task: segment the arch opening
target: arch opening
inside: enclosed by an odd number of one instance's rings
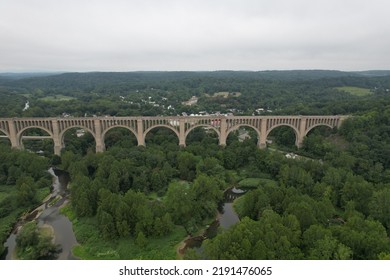
[[[253,127],[252,126],[243,124],[244,125],[239,125],[232,128],[227,132],[227,136],[226,143],[227,145],[231,144],[235,142],[246,143],[253,143],[254,145],[259,146],[260,136],[259,132]]]
[[[218,145],[219,143],[219,132],[214,127],[207,125],[200,125],[190,129],[186,132],[185,141],[186,145],[197,144],[201,143],[203,145]]]
[[[54,153],[54,142],[52,136],[49,132],[42,128],[33,127],[35,128],[27,128],[19,133],[19,139],[20,147],[32,152],[45,156],[48,156]]]
[[[145,140],[145,146],[152,145],[166,146],[173,145],[179,145],[179,136],[177,132],[172,128],[168,126],[156,126],[147,130],[144,134]]]
[[[338,128],[333,128],[329,126],[324,124],[325,125],[318,125],[313,127],[308,130],[303,140],[302,149],[310,156],[316,158],[322,158],[336,146],[341,150],[346,149],[348,145],[346,141],[336,133]]]
[[[267,146],[268,147],[290,151],[294,151],[298,149],[298,145],[300,145],[300,143],[298,143],[299,139],[297,132],[294,128],[288,125],[282,125],[276,126],[271,129],[268,133],[266,138],[266,142]]]
[[[71,151],[76,154],[86,155],[89,151],[94,152],[96,151],[96,141],[94,135],[90,131],[83,127],[72,127],[63,132],[61,138],[62,151]]]
[[[321,135],[325,137],[329,137],[330,135],[335,133],[337,131],[337,127],[333,128],[329,125],[325,124],[318,124],[320,125],[316,125],[308,129],[305,136],[316,135]]]
[[[118,127],[112,127],[102,134],[102,136],[105,148],[108,150],[114,147],[125,148],[131,148],[135,146],[137,146],[138,142],[135,133],[129,129],[124,127]]]

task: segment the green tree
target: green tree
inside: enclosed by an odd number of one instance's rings
[[[17,256],[22,259],[36,260],[43,259],[56,259],[61,250],[60,246],[52,243],[52,238],[49,236],[45,236],[39,233],[36,221],[34,221],[28,223],[23,226],[16,239],[17,251]]]
[[[299,221],[302,230],[309,228],[309,227],[317,222],[313,209],[307,202],[303,201],[299,202],[294,202],[290,203],[286,211],[286,212],[296,216]]]
[[[168,234],[172,232],[174,229],[174,224],[172,220],[171,215],[169,213],[165,213],[161,220],[163,225],[164,225],[164,234]]]
[[[348,176],[344,185],[342,189],[342,194],[341,198],[343,207],[349,201],[354,201],[356,204],[356,209],[366,215],[368,215],[369,211],[369,205],[372,195],[373,189],[373,185],[365,180],[360,176]]]
[[[115,239],[117,236],[116,225],[115,227],[114,219],[111,214],[103,210],[99,209],[98,210],[97,217],[100,230],[104,238],[108,240],[111,239]]]
[[[23,177],[19,178],[16,182],[17,194],[18,204],[21,206],[27,206],[32,205],[37,202],[36,201],[36,188],[34,180],[32,177],[26,176],[28,177]]]
[[[195,177],[195,175],[196,165],[199,160],[199,158],[198,158],[191,153],[184,151],[185,152],[180,152],[177,157],[177,165],[179,173],[180,178],[184,180],[192,181]]]
[[[71,199],[72,206],[77,216],[81,217],[88,216],[92,216],[95,212],[94,207],[96,203],[94,200],[95,196],[92,192],[90,185],[90,181],[88,177],[82,175],[75,178],[70,187],[72,201]]]
[[[176,182],[172,182],[169,186],[165,198],[164,203],[167,209],[171,216],[174,223],[184,225],[188,224],[192,219],[197,219],[198,214],[195,209],[196,209],[196,203],[193,196],[188,187],[182,184]]]
[[[354,259],[377,259],[380,253],[390,253],[390,243],[385,229],[379,221],[369,220],[371,219],[365,220],[361,215],[355,215],[350,217],[344,225],[331,227],[332,233],[339,241],[352,250]]]
[[[190,190],[196,203],[195,205],[202,219],[210,216],[216,213],[217,208],[218,204],[222,199],[223,193],[221,189],[223,189],[224,183],[214,177],[207,176],[202,174],[195,179],[193,184]]]
[[[25,224],[21,231],[19,233],[16,240],[17,246],[21,248],[27,248],[37,244],[39,241],[39,236],[36,222],[32,222]]]
[[[369,205],[369,211],[371,216],[379,221],[389,230],[390,228],[390,187],[374,192],[372,199]]]
[[[153,170],[151,176],[150,180],[151,188],[154,192],[155,191],[159,193],[163,193],[166,190],[168,183],[167,177],[165,175],[163,171],[159,170]]]
[[[146,237],[142,231],[140,231],[137,236],[135,242],[137,246],[143,249],[148,245],[148,241]]]
[[[254,220],[258,220],[261,214],[266,208],[270,207],[270,199],[266,191],[260,188],[249,192],[241,198],[240,202],[238,203],[239,205],[238,210],[240,217],[245,217],[245,216],[249,217]]]
[[[131,229],[129,224],[130,218],[130,208],[124,200],[122,196],[121,195],[120,200],[120,201],[116,207],[115,212],[115,214],[116,228],[120,237],[127,237],[130,235]]]
[[[203,160],[200,160],[197,165],[196,167],[197,173],[198,175],[202,173],[203,173],[209,176],[223,176],[224,172],[224,168],[220,165],[218,160],[216,158],[212,157],[208,157]]]
[[[352,259],[353,253],[351,249],[338,241],[338,240],[330,236],[326,235],[323,239],[317,240],[314,245],[309,251],[308,259],[315,260],[345,260]]]

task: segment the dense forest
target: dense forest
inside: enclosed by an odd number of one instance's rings
[[[226,147],[218,146],[217,135],[201,128],[193,130],[188,136],[186,148],[177,146],[177,137],[168,129],[155,129],[148,134],[146,147],[138,147],[134,137],[125,129],[115,128],[105,138],[107,152],[95,154],[93,139],[89,134],[78,137],[69,133],[61,158],[49,152],[50,142],[34,143],[46,151],[44,157],[31,152],[10,150],[8,143],[3,143],[0,150],[1,166],[0,173],[1,245],[6,238],[18,216],[38,203],[50,184],[45,170],[52,164],[70,173],[70,203],[62,210],[71,220],[79,244],[72,252],[82,259],[371,259],[390,259],[390,77],[387,72],[290,71],[282,72],[261,72],[73,73],[36,77],[4,76],[0,81],[0,93],[3,101],[0,113],[2,117],[28,116],[99,115],[173,115],[198,112],[245,114],[347,114],[352,116],[338,129],[315,128],[309,133],[300,149],[294,148],[295,136],[289,127],[280,127],[270,136],[274,143],[266,150],[257,149],[256,133],[247,128],[250,138],[241,140],[238,132],[229,134]],[[213,221],[224,198],[224,192],[231,187],[243,188],[246,193],[234,201],[234,208],[241,220],[228,229],[219,228],[215,237],[206,239],[201,250],[187,249],[184,254],[178,254],[177,247],[189,235],[196,236]],[[190,106],[182,104],[193,96],[198,97],[197,103]],[[300,157],[287,159],[284,151],[293,151]],[[27,99],[30,107],[23,111]]]

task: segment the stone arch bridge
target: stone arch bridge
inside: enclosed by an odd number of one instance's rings
[[[179,140],[179,145],[186,146],[186,137],[195,127],[203,127],[214,130],[218,135],[220,145],[226,145],[226,140],[229,133],[241,127],[249,127],[254,129],[258,136],[258,148],[265,148],[267,136],[275,128],[281,126],[287,126],[292,128],[295,133],[296,138],[295,145],[301,147],[304,138],[311,129],[318,126],[326,126],[331,128],[338,127],[349,116],[190,116],[186,117],[182,116],[168,116],[166,117],[99,117],[59,118],[0,118],[0,125],[1,137],[5,137],[9,138],[13,148],[22,149],[23,147],[22,139],[52,139],[54,143],[54,152],[59,156],[64,145],[64,133],[68,130],[75,127],[84,129],[92,134],[95,139],[96,147],[96,152],[101,152],[105,150],[104,137],[109,130],[116,127],[122,127],[131,131],[136,137],[139,145],[145,145],[145,138],[148,132],[153,129],[159,127],[165,127],[172,130],[177,136]],[[23,136],[24,132],[32,128],[38,128],[46,132],[49,136]]]

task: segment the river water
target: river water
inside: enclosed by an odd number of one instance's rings
[[[238,222],[239,222],[239,218],[235,211],[233,207],[233,203],[225,203],[223,206],[222,213],[219,219],[220,226],[224,229],[227,229]]]
[[[184,254],[185,250],[188,248],[195,248],[198,252],[202,251],[202,244],[205,239],[212,239],[217,235],[219,226],[220,227],[225,230],[228,229],[239,221],[239,218],[233,207],[233,201],[237,198],[243,195],[246,191],[234,187],[229,189],[224,192],[224,199],[223,203],[219,206],[219,212],[217,217],[211,225],[207,227],[203,234],[198,236],[188,238],[184,241],[185,245],[179,251],[180,254]]]
[[[4,245],[8,250],[5,259],[9,260],[15,258],[14,250],[15,251],[17,232],[25,221],[35,220],[38,222],[38,226],[49,226],[53,228],[55,238],[54,239],[54,243],[61,245],[62,251],[58,256],[58,259],[64,260],[75,259],[71,252],[72,247],[76,245],[77,241],[72,228],[72,224],[68,218],[59,212],[60,207],[67,201],[68,192],[67,189],[67,185],[69,181],[69,176],[66,172],[59,170],[53,170],[52,168],[48,171],[53,177],[52,191],[49,199],[40,206],[34,210],[21,222],[19,222],[15,229],[4,244]]]
[[[25,222],[33,220],[37,221],[39,227],[47,225],[52,227],[55,236],[54,243],[61,245],[62,251],[57,258],[61,260],[66,260],[77,259],[72,255],[71,248],[78,244],[72,228],[72,224],[68,218],[60,213],[59,210],[63,204],[67,201],[68,192],[67,187],[69,180],[69,174],[60,170],[49,169],[49,173],[53,176],[53,187],[50,197],[47,201],[27,215],[15,228],[7,240],[4,245],[8,250],[5,259],[10,260],[15,259],[15,250],[17,233]],[[189,238],[185,242],[185,247],[180,250],[183,254],[187,248],[198,248],[202,251],[201,246],[204,239],[216,237],[219,227],[226,229],[239,222],[239,218],[233,207],[233,201],[237,198],[245,193],[242,189],[230,188],[224,192],[224,201],[220,206],[218,215],[214,222],[206,229],[202,235]]]
[[[247,191],[233,187],[229,189],[224,192],[224,202],[222,206],[219,210],[220,214],[218,219],[219,223],[219,224],[223,229],[227,229],[238,222],[239,222],[239,218],[233,207],[233,203],[235,199],[243,195]]]

